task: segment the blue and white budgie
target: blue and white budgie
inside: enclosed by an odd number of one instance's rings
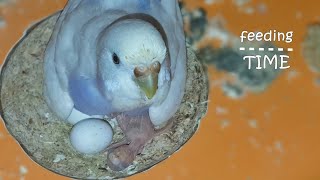
[[[122,170],[131,164],[136,155],[140,153],[146,143],[157,134],[162,132],[165,128],[157,130],[158,126],[170,121],[180,105],[184,94],[186,78],[186,49],[182,18],[177,0],[69,0],[58,20],[51,38],[46,50],[45,59],[45,71],[44,93],[48,105],[59,117],[73,124],[90,117],[107,115],[116,117],[119,125],[126,137],[124,141],[112,145],[109,149],[107,162],[111,169]]]

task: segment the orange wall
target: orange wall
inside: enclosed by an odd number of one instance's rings
[[[196,179],[241,180],[320,180],[320,145],[319,141],[320,133],[319,109],[320,105],[320,86],[316,86],[314,82],[317,75],[310,72],[301,55],[301,45],[306,29],[307,24],[319,20],[320,11],[317,9],[320,4],[319,0],[284,0],[280,1],[268,0],[261,0],[249,4],[254,6],[263,1],[267,7],[267,13],[248,15],[239,11],[229,0],[224,3],[205,7],[208,11],[209,16],[220,14],[226,19],[228,29],[237,35],[243,30],[257,30],[266,31],[272,29],[285,32],[290,30],[294,31],[294,39],[292,45],[294,52],[290,53],[290,62],[291,68],[283,73],[266,92],[256,95],[251,94],[240,100],[231,100],[223,95],[219,87],[212,87],[210,97],[209,112],[203,120],[199,131],[180,151],[164,162],[148,171],[128,179],[179,180]],[[7,23],[6,28],[0,28],[0,59],[4,59],[5,55],[22,34],[24,30],[30,23],[50,14],[63,7],[65,0],[18,0],[17,4],[0,7],[0,16],[4,17]],[[19,179],[23,177],[27,179],[67,179],[50,172],[32,162],[21,149],[11,136],[10,137],[1,122],[0,127],[0,179]],[[204,6],[203,1],[187,0],[188,7]],[[216,80],[220,74],[209,68],[210,80]],[[216,107],[223,107],[229,111],[225,114],[216,114]],[[299,74],[288,82],[289,72],[294,70]],[[229,120],[229,126],[222,128],[222,120]],[[25,174],[20,172],[22,166],[29,171]],[[250,125],[250,120],[255,119],[256,127]],[[297,12],[301,13],[301,18],[297,19]]]

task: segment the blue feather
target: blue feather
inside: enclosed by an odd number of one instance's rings
[[[139,0],[138,4],[138,8],[141,10],[149,10],[151,8],[150,1],[151,0]]]
[[[90,79],[80,76],[72,75],[69,79],[69,92],[71,97],[74,102],[74,104],[75,108],[83,113],[90,115],[106,115],[110,113],[111,111],[111,106],[110,102],[106,100],[99,90],[98,87],[98,80],[94,79]]]

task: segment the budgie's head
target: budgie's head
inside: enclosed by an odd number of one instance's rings
[[[148,99],[151,99],[156,93],[158,86],[158,76],[162,66],[163,66],[166,58],[167,50],[164,40],[159,31],[151,24],[145,21],[136,19],[127,19],[114,23],[99,35],[98,54],[99,63],[103,69],[101,77],[104,79],[114,78],[115,76],[123,78],[128,78],[128,81],[134,81],[137,86],[143,91]]]

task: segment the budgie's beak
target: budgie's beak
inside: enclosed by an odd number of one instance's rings
[[[134,69],[135,80],[138,85],[145,94],[148,99],[152,99],[154,95],[155,95],[158,88],[158,75],[160,71],[161,67],[161,65],[158,61],[156,62],[155,62],[148,67],[144,66],[139,66]]]

